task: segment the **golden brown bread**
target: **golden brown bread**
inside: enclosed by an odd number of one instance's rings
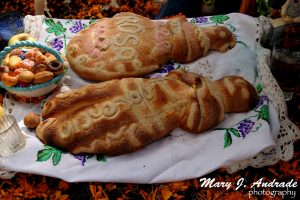
[[[131,13],[124,12],[117,14],[111,18],[104,18],[99,20],[87,28],[80,32],[68,42],[66,56],[72,69],[81,77],[89,80],[104,81],[117,78],[132,77],[139,77],[151,73],[169,60],[173,60],[179,63],[185,63],[193,61],[207,54],[210,49],[221,51],[223,52],[235,45],[235,41],[232,33],[225,26],[215,26],[204,28],[196,25],[187,21],[185,17],[181,16],[164,21],[153,21],[148,18]]]
[[[223,120],[225,112],[241,112],[248,111],[256,100],[257,94],[253,86],[241,77],[228,77],[217,81],[213,81],[198,75],[181,70],[175,70],[165,77],[152,79],[132,78],[127,78],[86,85],[81,88],[59,94],[46,102],[42,111],[43,120],[36,129],[37,136],[43,143],[57,146],[74,153],[98,153],[110,155],[118,155],[135,151],[167,135],[174,129],[178,127],[193,133],[200,133],[213,127]]]

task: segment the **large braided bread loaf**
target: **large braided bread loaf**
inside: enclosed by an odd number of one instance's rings
[[[210,49],[221,51],[223,52],[235,45],[235,41],[232,33],[225,26],[215,26],[204,28],[191,23],[183,16],[178,17],[163,21],[157,21],[131,13],[120,13],[111,18],[104,18],[99,20],[87,28],[81,31],[68,42],[66,56],[72,69],[81,77],[89,80],[104,81],[116,78],[133,77],[139,77],[150,73],[159,68],[163,64],[170,60],[180,63],[185,63],[193,61],[207,54]]]
[[[167,135],[175,128],[179,127],[192,133],[199,133],[214,127],[223,120],[225,112],[241,112],[248,111],[255,101],[257,96],[255,88],[243,78],[234,76],[213,81],[198,75],[181,70],[177,70],[170,73],[165,77],[152,79],[132,78],[127,78],[86,85],[84,87],[56,95],[45,104],[41,114],[45,120],[38,125],[36,132],[37,136],[43,143],[55,145],[74,153],[98,153],[110,155],[117,155],[135,151]]]

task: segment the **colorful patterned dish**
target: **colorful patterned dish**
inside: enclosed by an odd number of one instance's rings
[[[23,97],[39,97],[45,95],[49,93],[56,88],[57,88],[57,86],[61,84],[65,73],[66,73],[66,67],[63,73],[56,76],[52,79],[44,83],[38,84],[30,85],[26,87],[18,86],[14,86],[10,87],[5,85],[1,80],[0,83],[0,87],[2,87],[8,91],[10,93]],[[0,52],[0,61],[2,61],[8,53],[9,53],[13,50],[20,47],[36,47],[52,54],[56,57],[59,62],[63,63],[63,60],[58,52],[53,49],[52,48],[37,42],[29,41],[20,41],[4,48],[4,50]]]

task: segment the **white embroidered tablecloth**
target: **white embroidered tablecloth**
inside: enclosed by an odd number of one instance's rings
[[[209,26],[217,24],[226,26],[234,33],[237,43],[234,48],[225,53],[211,52],[207,56],[189,64],[168,63],[160,70],[150,75],[152,77],[162,76],[175,68],[183,68],[189,71],[202,74],[212,79],[217,79],[227,75],[240,75],[252,83],[257,89],[259,93],[259,99],[256,106],[248,113],[226,114],[226,120],[213,129],[198,135],[188,133],[180,129],[176,129],[167,137],[151,144],[139,151],[130,154],[112,157],[104,155],[73,155],[53,147],[42,144],[37,138],[34,131],[31,131],[24,127],[23,118],[29,111],[40,112],[41,104],[28,104],[16,102],[11,99],[6,99],[5,105],[10,109],[17,119],[19,125],[26,136],[26,146],[14,155],[0,158],[0,170],[4,171],[2,177],[9,176],[9,172],[24,172],[60,178],[70,182],[85,181],[141,183],[159,183],[189,179],[203,176],[223,166],[231,172],[241,169],[250,165],[256,167],[272,164],[278,160],[283,159],[287,160],[291,158],[293,142],[299,136],[299,132],[286,116],[286,110],[281,91],[274,88],[276,83],[268,70],[269,51],[261,47],[258,43],[262,35],[262,28],[259,19],[237,13],[233,14],[193,18],[189,20],[200,26]],[[39,42],[45,43],[64,54],[66,45],[70,38],[79,31],[94,22],[93,20],[67,20],[46,18],[42,16],[25,16],[25,31],[35,36]],[[76,88],[88,83],[69,69],[61,91]]]

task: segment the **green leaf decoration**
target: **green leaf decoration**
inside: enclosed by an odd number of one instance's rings
[[[50,160],[48,159],[52,158],[52,162],[53,166],[55,166],[59,163],[61,159],[61,155],[67,153],[65,152],[48,145],[45,145],[43,150],[38,151],[37,157],[37,161],[40,162]]]
[[[61,155],[62,153],[61,152],[57,150],[58,151],[53,152],[52,160],[53,166],[55,166],[59,163],[61,159]]]
[[[98,161],[103,162],[107,162],[107,161],[104,155],[98,155],[96,156],[97,160]]]
[[[234,128],[230,128],[228,131],[233,134],[233,135],[237,137],[241,137],[238,130]]]
[[[45,24],[50,27],[55,25],[55,23],[53,19],[50,19],[46,18],[45,20]]]
[[[66,21],[65,24],[74,24],[73,20],[70,19]]]
[[[49,149],[43,149],[39,151],[38,152],[37,157],[37,161],[42,162],[42,161],[46,161],[50,159],[52,155],[52,151]]]
[[[225,148],[229,147],[232,143],[232,138],[230,133],[229,130],[226,130],[224,137],[224,148]]]
[[[45,24],[48,26],[50,26],[45,30],[49,33],[54,33],[56,37],[57,36],[64,34],[66,32],[66,28],[64,28],[62,24],[60,23],[62,22],[58,22],[56,23],[52,20],[54,19],[46,19]]]
[[[195,24],[196,23],[196,19],[194,18],[193,17],[190,21],[190,22]]]
[[[258,93],[261,93],[263,88],[261,83],[260,83],[256,85],[256,89]]]
[[[97,21],[97,19],[91,19],[89,22],[89,24],[91,24]]]
[[[233,32],[237,31],[236,30],[236,29],[233,25],[229,24],[228,23],[228,28]]]
[[[248,48],[247,44],[241,41],[236,41],[236,43],[240,44],[247,48]]]
[[[223,23],[229,19],[230,18],[226,15],[216,15],[211,17],[210,16],[210,20],[218,24],[225,24]]]
[[[269,110],[267,105],[263,105],[259,111],[259,114],[258,119],[262,119],[268,122],[269,122]]]

